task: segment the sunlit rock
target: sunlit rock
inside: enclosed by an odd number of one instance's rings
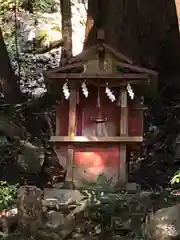
[[[177,204],[177,205],[170,207],[161,209],[154,213],[150,218],[147,225],[147,230],[148,234],[150,237],[150,239],[167,240],[180,239],[180,220],[179,222],[180,216],[180,204]]]

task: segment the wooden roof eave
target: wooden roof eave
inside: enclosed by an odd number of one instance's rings
[[[112,87],[115,87],[126,86],[128,83],[132,85],[149,85],[150,83],[150,79],[148,74],[108,74],[110,75],[104,74],[93,74],[89,75],[83,74],[74,73],[68,74],[58,73],[60,74],[52,74],[49,80],[53,82],[60,83],[61,85],[62,81],[63,81],[67,79],[68,80],[77,82],[85,80],[89,81],[90,84],[96,85],[104,87],[105,86],[107,81],[111,84]],[[95,81],[98,80],[100,81]]]
[[[140,73],[148,74],[154,76],[158,76],[158,73],[156,71],[141,67],[134,65],[129,64],[121,62],[116,62],[116,66],[119,67],[130,69],[130,70],[139,72]]]
[[[148,74],[130,73],[123,73],[109,74],[101,72],[99,73],[92,74],[78,73],[55,73],[51,75],[51,79],[67,79],[72,80],[85,79],[89,80],[88,79],[94,80],[92,79],[105,79],[103,80],[110,79],[108,80],[112,79],[116,80],[121,79],[129,79],[133,80],[138,79],[145,79],[143,80],[149,79],[149,75]]]
[[[121,53],[118,52],[108,45],[104,43],[102,44],[93,45],[86,50],[83,50],[82,53],[81,53],[74,57],[69,60],[68,64],[64,65],[66,66],[57,67],[47,71],[43,72],[48,78],[53,78],[50,76],[62,73],[65,71],[71,71],[76,68],[83,68],[84,61],[85,63],[88,59],[88,57],[87,55],[94,51],[96,51],[99,45],[103,45],[105,49],[111,53],[117,59],[116,64],[117,68],[118,66],[120,67],[129,69],[133,71],[137,71],[138,73],[147,74],[155,76],[159,75],[157,73],[157,72],[152,70],[133,65],[133,61],[132,61],[127,57]]]
[[[83,67],[83,63],[81,62],[75,62],[77,63],[68,64],[64,66],[54,68],[47,71],[44,71],[43,74],[46,75],[50,76],[51,74],[62,73],[65,71],[71,70],[75,68],[78,68]]]
[[[110,53],[116,57],[116,58],[120,60],[120,59],[129,64],[133,64],[133,61],[123,54],[119,52],[118,52],[110,46],[109,45],[104,43],[103,46],[110,52],[112,52]]]
[[[101,44],[94,45],[90,47],[86,50],[83,50],[82,53],[81,53],[69,60],[70,63],[73,63],[77,61],[81,61],[86,60],[86,56],[92,52],[97,50],[99,46],[102,46],[113,55],[114,55],[114,57],[127,63],[132,64],[133,64],[133,61],[127,57],[123,54],[119,52],[118,52],[108,45],[108,44],[103,43]]]
[[[59,68],[55,68],[48,71],[45,71],[43,72],[45,79],[53,79],[58,77],[59,79],[64,78],[64,74],[66,74],[66,78],[72,78],[74,75],[74,73],[64,73],[64,71],[71,70],[75,68],[83,68],[83,63],[81,62],[76,62],[78,63],[74,63],[63,66]],[[147,74],[155,76],[159,75],[158,74],[156,71],[147,69],[145,68],[139,67],[135,65],[132,65],[121,62],[117,62],[116,65],[118,67],[127,68],[133,71],[136,71],[142,74]],[[79,77],[82,78],[83,73],[78,73]],[[131,76],[133,74],[132,73],[126,74]],[[99,75],[94,74],[99,77],[100,77],[101,74]],[[133,73],[137,75],[139,73]],[[86,76],[84,73],[84,77]],[[142,75],[143,77],[145,76],[143,75]],[[145,77],[147,77],[146,75]],[[75,78],[77,78],[76,76]]]
[[[91,80],[98,79],[110,81],[110,79],[113,80],[123,79],[126,80],[136,80],[138,79],[142,81],[144,79],[144,83],[148,81],[150,84],[149,77],[153,76],[157,76],[158,74],[156,71],[148,69],[134,65],[132,65],[132,61],[122,54],[117,52],[107,44],[103,44],[107,50],[111,52],[111,54],[115,55],[115,57],[122,60],[122,61],[117,61],[116,64],[117,67],[125,68],[136,72],[134,73],[122,73],[108,74],[105,72],[99,72],[94,74],[88,75],[87,76],[84,72],[80,73],[71,73],[74,69],[79,68],[83,68],[83,64],[84,64],[82,60],[86,61],[85,57],[89,54],[89,52],[96,50],[98,45],[93,46],[88,49],[89,50],[84,51],[75,57],[70,60],[69,63],[64,66],[59,67],[46,71],[43,72],[45,80],[45,81],[50,80],[54,80],[54,79],[58,80],[63,79],[76,80],[87,79]],[[69,71],[69,73],[64,73],[65,71]],[[124,60],[125,62],[121,62]]]
[[[91,52],[96,51],[97,47],[97,45],[92,45],[92,46],[87,49],[88,50],[83,50],[82,52],[75,56],[70,59],[69,62],[70,64],[75,62],[84,60],[85,61],[86,60],[86,56],[91,53]]]

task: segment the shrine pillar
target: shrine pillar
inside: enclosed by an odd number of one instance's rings
[[[124,136],[127,137],[128,135],[128,111],[127,94],[127,90],[125,89],[121,89],[120,92],[120,106],[121,110],[120,127],[120,136]],[[122,187],[127,181],[127,148],[126,143],[120,143],[120,164],[119,179],[119,183]]]

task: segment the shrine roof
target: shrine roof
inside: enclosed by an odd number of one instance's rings
[[[121,53],[117,51],[108,45],[103,43],[91,46],[89,49],[83,51],[76,56],[71,58],[66,65],[51,69],[47,71],[44,71],[44,76],[46,81],[57,79],[89,79],[97,78],[102,79],[106,79],[106,80],[111,78],[116,79],[130,79],[134,80],[139,79],[147,79],[159,75],[156,71],[141,67],[134,64],[133,61]],[[105,60],[107,64],[111,65],[108,70],[108,65],[106,70],[101,70],[96,66],[100,66],[98,64],[101,60],[103,54],[103,60]],[[91,69],[91,71],[88,70]]]

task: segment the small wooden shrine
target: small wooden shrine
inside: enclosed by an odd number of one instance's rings
[[[143,103],[142,98],[136,95],[136,90],[140,86],[141,90],[147,85],[151,86],[151,79],[158,74],[154,71],[136,66],[129,58],[116,51],[104,42],[103,31],[99,31],[98,34],[99,43],[86,50],[69,60],[68,64],[45,72],[44,75],[50,89],[53,89],[53,93],[60,94],[64,93],[64,97],[56,108],[56,136],[51,136],[51,141],[54,142],[55,148],[57,154],[61,165],[67,169],[67,181],[71,181],[75,187],[87,182],[96,181],[99,176],[103,176],[107,184],[123,186],[128,182],[128,155],[133,149],[138,147],[143,140],[143,112],[146,108]]]

